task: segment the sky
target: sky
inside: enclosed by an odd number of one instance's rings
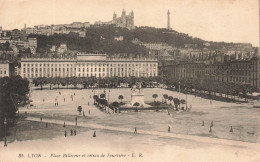
[[[24,27],[24,23],[29,27],[42,24],[48,25],[53,24],[68,24],[74,22],[90,22],[92,25],[96,20],[107,21],[113,20],[112,19],[114,11],[120,16],[123,9],[128,13],[133,10],[135,15],[135,26],[148,26],[160,28],[166,28],[167,22],[167,11],[169,10],[171,14],[170,19],[171,27],[178,32],[189,34],[191,36],[201,38],[208,41],[219,41],[232,42],[251,43],[255,46],[259,46],[259,4],[258,0],[0,0],[0,26],[7,30],[16,28],[20,29]]]

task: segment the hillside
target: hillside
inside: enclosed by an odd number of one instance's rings
[[[137,27],[136,29],[130,30],[123,28],[119,28],[112,26],[92,26],[86,29],[86,37],[82,38],[75,33],[65,34],[55,34],[51,36],[37,35],[29,35],[29,37],[36,37],[38,40],[38,52],[43,52],[48,51],[52,45],[60,46],[60,43],[66,43],[70,50],[75,50],[85,52],[95,52],[111,54],[116,53],[121,53],[144,54],[149,52],[143,47],[132,43],[132,40],[136,38],[142,42],[160,43],[166,43],[174,47],[179,48],[184,48],[186,44],[197,49],[201,49],[204,47],[203,43],[208,42],[198,38],[194,38],[186,34],[181,33],[174,31],[169,31],[165,29],[161,29],[149,27]],[[228,47],[237,45],[233,43],[217,42],[209,42],[210,44],[209,49],[220,49],[224,47]],[[122,41],[118,41],[114,39],[117,36],[123,36],[124,40]]]

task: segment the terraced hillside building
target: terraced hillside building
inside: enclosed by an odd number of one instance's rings
[[[143,77],[158,76],[158,61],[155,59],[150,59],[140,58],[136,59],[130,58],[127,59],[123,58],[107,58],[107,54],[84,54],[80,53],[82,54],[78,54],[76,59],[61,59],[39,58],[21,58],[21,71],[20,75],[24,78],[30,79],[40,77],[101,77],[111,77],[115,76],[122,77],[129,77],[133,76],[138,77]]]

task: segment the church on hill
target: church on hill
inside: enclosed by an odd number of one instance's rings
[[[117,17],[117,14],[115,13],[113,14],[113,18],[112,23],[114,24],[118,27],[126,28],[130,29],[134,29],[134,12],[132,11],[128,14],[130,15],[126,15],[125,9],[124,11],[123,9],[121,16],[122,17]]]
[[[99,21],[95,22],[95,25],[115,25],[117,27],[132,29],[136,28],[134,26],[134,12],[132,11],[127,15],[125,10],[123,10],[121,16],[119,17],[118,18],[116,13],[113,14],[113,18],[112,21],[107,22],[103,22]]]

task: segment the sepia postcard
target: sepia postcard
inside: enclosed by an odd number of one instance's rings
[[[125,162],[260,162],[260,35],[259,29],[260,19],[260,1],[256,0],[0,0],[0,162]]]

